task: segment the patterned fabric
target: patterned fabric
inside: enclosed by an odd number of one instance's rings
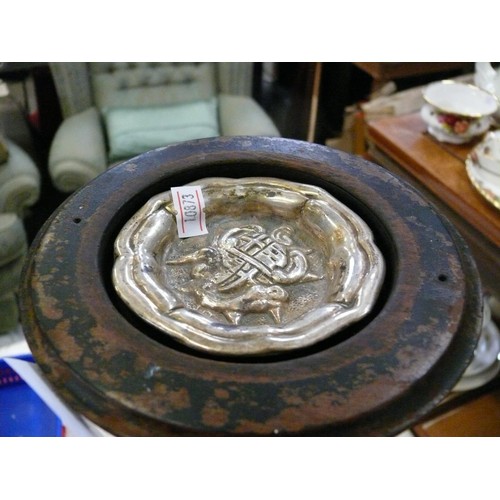
[[[20,278],[28,248],[26,233],[21,219],[14,214],[10,213],[0,213],[0,334],[10,331],[16,326],[19,317],[16,294],[19,286]]]
[[[49,172],[53,183],[57,189],[63,192],[72,192],[88,182],[107,169],[108,161],[105,140],[101,122],[102,121],[99,111],[94,107],[89,107],[84,111],[73,115],[65,120],[55,135],[50,151],[49,160]]]
[[[26,236],[22,220],[16,215],[12,213],[0,213],[0,268],[20,257],[25,253],[25,248],[27,243]]]
[[[22,214],[26,208],[32,206],[38,201],[40,194],[41,180],[39,171],[31,157],[22,149],[10,140],[5,140],[9,153],[9,157],[7,161],[0,165],[0,212],[11,212]]]
[[[100,109],[119,107],[134,107],[159,106],[210,99],[216,95],[216,85],[215,68],[212,63],[90,63],[89,65],[94,96],[96,106]]]
[[[64,118],[80,112],[93,105],[100,107],[165,104],[193,100],[206,99],[218,93],[252,96],[253,62],[192,63],[121,63],[103,62],[89,63],[79,62],[73,63],[69,62],[59,63],[50,63],[50,66]],[[171,89],[164,95],[168,82],[174,83]],[[118,97],[111,96],[114,90],[119,90]],[[140,95],[145,88],[147,97]]]
[[[217,63],[217,72],[219,93],[235,95],[252,96],[253,74],[253,63],[249,62],[245,63],[237,62],[223,62],[221,63]]]
[[[70,63],[50,63],[50,67],[61,107],[63,117],[66,118],[82,111],[91,106],[93,102],[87,64],[82,62]]]
[[[33,204],[38,200],[40,192],[40,175],[36,166],[27,153],[10,140],[5,139],[3,143],[7,154],[4,162],[0,162],[0,334],[8,332],[17,325],[19,318],[16,294],[19,286],[21,272],[23,267],[28,249],[27,235],[21,217],[27,207]]]

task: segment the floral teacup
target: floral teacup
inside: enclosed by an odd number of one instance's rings
[[[429,85],[425,90],[423,96],[426,102],[422,108],[421,113],[423,120],[427,123],[429,133],[441,141],[457,144],[465,143],[486,132],[491,125],[491,117],[498,108],[498,101],[494,96],[474,86],[451,81],[441,81]]]

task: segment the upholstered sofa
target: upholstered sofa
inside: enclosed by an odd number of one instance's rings
[[[34,162],[28,154],[15,143],[8,139],[0,137],[0,334],[8,332],[15,328],[19,320],[17,297],[20,275],[26,256],[28,245],[27,237],[23,222],[23,218],[27,208],[33,205],[38,201],[40,194],[40,174]]]
[[[253,63],[100,63],[52,63],[51,68],[64,119],[54,138],[49,155],[49,171],[53,183],[60,191],[71,192],[84,185],[111,165],[155,148],[181,141],[216,136],[252,135],[279,136],[279,131],[265,111],[251,96],[252,88]]]

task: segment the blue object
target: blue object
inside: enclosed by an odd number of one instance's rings
[[[0,437],[56,437],[63,436],[64,429],[61,421],[34,391],[20,377],[4,360],[0,358]],[[22,355],[15,358],[33,362],[32,355]]]

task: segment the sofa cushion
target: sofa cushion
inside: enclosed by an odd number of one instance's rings
[[[0,275],[2,275],[3,267],[25,254],[27,245],[27,237],[23,223],[19,216],[14,213],[0,213]]]
[[[112,108],[104,111],[104,117],[109,145],[109,161],[116,161],[126,159],[156,148],[183,141],[216,136],[219,135],[217,100],[213,99],[159,107],[129,108]]]

